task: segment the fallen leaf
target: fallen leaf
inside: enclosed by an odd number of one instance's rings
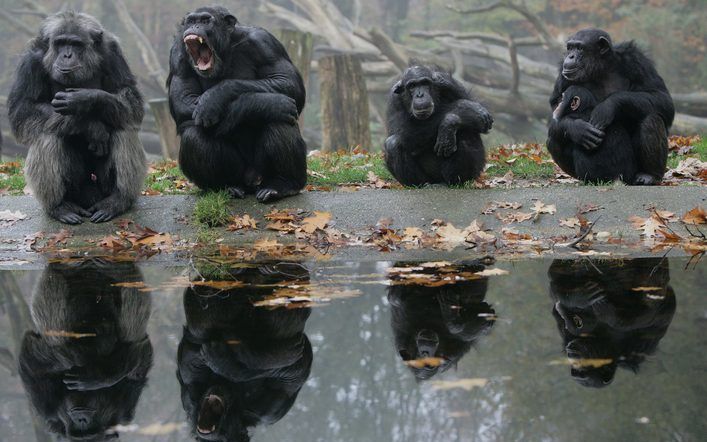
[[[656,237],[658,229],[665,229],[666,227],[661,220],[654,216],[647,218],[642,218],[637,216],[633,216],[628,219],[633,225],[634,228],[641,231],[641,236],[650,237]]]
[[[559,220],[560,226],[565,227],[572,229],[576,228],[581,227],[581,224],[579,219],[575,217],[564,219]]]
[[[4,210],[0,212],[0,228],[10,227],[14,225],[19,221],[27,219],[28,217],[27,215],[19,211],[14,211]]]
[[[707,223],[707,213],[704,208],[700,207],[696,207],[686,213],[682,218],[682,222],[686,224],[695,225],[701,225]]]
[[[483,276],[500,276],[509,274],[510,273],[506,270],[501,269],[497,268],[494,268],[490,269],[486,269],[480,272],[477,272],[476,275]]]
[[[227,227],[227,231],[249,230],[253,230],[257,229],[257,221],[252,217],[248,214],[245,214],[241,216],[234,216],[231,221]]]
[[[325,212],[315,211],[311,217],[303,218],[302,223],[301,230],[308,234],[312,234],[318,230],[324,230],[327,226],[331,219],[331,213]]]
[[[442,358],[432,357],[423,358],[403,361],[405,365],[417,369],[421,369],[427,367],[432,367],[432,368],[441,366],[445,360]]]

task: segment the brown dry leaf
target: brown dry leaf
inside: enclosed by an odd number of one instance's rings
[[[282,209],[280,210],[272,210],[271,212],[264,216],[267,220],[272,221],[277,221],[285,223],[293,222],[297,222],[301,220],[303,211],[300,209]]]
[[[642,218],[637,216],[633,216],[629,218],[629,220],[635,229],[641,231],[641,236],[649,237],[653,238],[657,236],[657,231],[660,229],[665,229],[666,227],[661,220],[654,216],[647,218]]]
[[[131,248],[131,244],[127,241],[122,238],[115,236],[107,236],[102,239],[98,242],[98,246],[102,248],[108,249],[114,251],[119,251],[126,250]]]
[[[279,241],[272,239],[264,238],[255,242],[253,246],[253,250],[260,252],[270,252],[282,247],[283,245],[278,242]]]
[[[678,217],[676,216],[674,212],[667,211],[663,210],[655,210],[655,213],[662,221],[667,222],[675,222],[679,221]]]
[[[377,189],[388,189],[391,187],[391,183],[387,182],[376,175],[373,171],[369,171],[367,175],[367,180],[369,185]]]
[[[529,240],[533,239],[530,234],[523,234],[514,229],[506,228],[502,228],[502,234],[505,239],[514,241]]]
[[[298,226],[292,222],[288,222],[277,220],[270,223],[266,226],[267,229],[277,231],[288,233],[293,233],[297,230]]]
[[[489,215],[493,214],[496,210],[501,209],[508,209],[517,210],[522,208],[522,204],[517,202],[495,201],[491,201],[493,202],[487,203],[486,207],[482,210],[482,214]]]
[[[164,245],[172,245],[173,241],[170,234],[155,234],[148,236],[144,237],[134,242],[135,245],[153,246]]]
[[[208,287],[220,290],[229,290],[242,287],[246,285],[244,282],[236,280],[207,280],[203,281],[192,281],[191,285],[195,286],[204,287]]]
[[[19,221],[27,219],[28,217],[27,215],[19,211],[14,211],[4,210],[0,212],[0,228],[9,227],[15,225]]]
[[[572,217],[572,218],[563,219],[559,220],[560,226],[565,227],[572,229],[574,229],[581,226],[580,220],[576,217]]]
[[[301,229],[304,233],[312,234],[318,230],[324,230],[327,226],[331,219],[331,214],[327,212],[314,211],[312,216],[303,219]]]
[[[145,283],[141,281],[137,281],[139,282],[124,282],[112,284],[112,286],[116,287],[127,288],[135,288],[142,289],[147,287]]]
[[[533,218],[533,214],[529,213],[519,212],[511,212],[503,215],[496,213],[496,217],[505,224],[518,223],[524,222]]]
[[[552,204],[553,205],[547,205],[537,199],[534,204],[534,205],[531,209],[534,214],[533,218],[536,219],[542,214],[548,214],[553,215],[557,212],[556,205]]]
[[[484,378],[470,378],[466,379],[462,379],[451,381],[435,380],[430,382],[433,390],[441,390],[462,389],[467,391],[471,391],[475,388],[481,388],[485,387],[488,383],[490,379]]]
[[[257,221],[252,217],[248,214],[245,214],[241,216],[234,216],[231,221],[227,228],[228,231],[249,230],[253,230],[257,229]]]
[[[682,222],[686,224],[695,225],[701,225],[707,223],[707,213],[704,208],[698,206],[687,212],[682,218]]]
[[[488,276],[500,276],[507,275],[510,273],[506,270],[505,270],[497,268],[493,268],[489,269],[486,269],[480,272],[477,272],[476,275],[481,276],[487,277]]]
[[[446,242],[457,244],[464,243],[466,240],[467,234],[465,231],[458,229],[450,223],[441,226],[436,229],[435,232],[441,241]]]
[[[53,337],[59,337],[77,339],[87,338],[91,337],[95,337],[98,335],[95,333],[79,333],[61,330],[45,330],[42,334],[46,336]]]
[[[48,236],[47,247],[54,247],[60,244],[66,244],[66,241],[74,235],[67,229],[63,229],[58,233]]]
[[[586,203],[588,204],[584,204],[579,207],[578,208],[578,213],[583,214],[589,213],[595,211],[599,211],[597,210],[603,209],[603,207],[590,203]]]
[[[414,227],[408,227],[403,230],[402,242],[415,242],[420,240],[426,235],[420,228]]]
[[[427,367],[438,367],[443,364],[445,360],[442,358],[430,357],[423,358],[403,361],[405,365],[417,369],[421,369]]]

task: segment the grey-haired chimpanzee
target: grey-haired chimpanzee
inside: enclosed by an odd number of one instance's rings
[[[555,162],[567,173],[580,179],[586,178],[576,170],[574,150],[579,148],[589,152],[599,149],[613,124],[623,127],[629,134],[635,162],[615,177],[632,175],[631,170],[636,169],[632,184],[643,185],[653,185],[661,181],[666,168],[668,149],[667,135],[673,121],[675,112],[672,99],[663,80],[656,70],[651,60],[631,41],[614,45],[608,33],[597,29],[585,29],[568,38],[566,55],[550,99],[551,106],[554,111],[562,100],[562,95],[568,87],[575,85],[585,87],[596,99],[598,103],[592,111],[589,121],[575,118],[550,119],[547,146]],[[591,155],[593,170],[612,169],[625,154],[625,150],[603,149],[601,153]]]
[[[572,361],[571,376],[582,386],[601,388],[611,383],[619,367],[635,372],[649,356],[655,354],[659,343],[666,333],[676,309],[676,296],[670,284],[669,261],[661,258],[647,258],[628,260],[554,260],[549,269],[550,292],[554,305],[553,312],[567,357]],[[606,361],[602,364],[582,364],[583,360],[592,361]]]
[[[604,138],[597,148],[592,150],[587,150],[580,145],[569,142],[565,148],[570,149],[573,157],[575,176],[587,182],[605,182],[620,179],[628,184],[632,184],[637,171],[637,162],[630,135],[622,123],[617,121],[609,125],[604,131]],[[553,113],[553,121],[559,121],[563,119],[572,120],[579,119],[586,122],[590,121],[592,112],[598,103],[592,93],[586,88],[579,86],[570,86],[563,93],[562,100]]]
[[[242,26],[230,12],[222,7],[203,7],[187,15],[181,23],[181,30],[171,50],[168,84],[171,113],[177,124],[181,136],[180,165],[186,176],[202,189],[226,189],[233,197],[241,198],[252,191],[261,203],[297,194],[306,185],[306,145],[299,131],[297,119],[305,103],[305,90],[302,78],[280,42],[271,34],[260,28]]]
[[[311,344],[304,330],[311,308],[280,308],[258,307],[253,304],[271,295],[276,287],[294,284],[306,284],[309,278],[309,271],[298,263],[278,262],[229,270],[226,280],[244,285],[231,289],[203,286],[188,287],[184,294],[184,308],[187,322],[178,350],[177,375],[181,390],[182,403],[196,439],[200,441],[221,441],[244,442],[250,440],[249,433],[256,426],[273,424],[286,415],[294,404],[300,391],[310,374],[313,357]]]
[[[105,222],[128,210],[140,192],[146,171],[146,160],[138,134],[144,113],[142,97],[115,37],[106,31],[95,18],[81,13],[61,12],[49,17],[42,23],[38,37],[31,41],[18,66],[16,78],[8,98],[9,116],[12,128],[18,140],[29,147],[26,163],[26,176],[35,196],[50,216],[64,223],[80,224],[86,216],[94,222]]]
[[[449,74],[437,67],[416,65],[407,69],[393,88],[389,97],[387,115],[388,137],[384,145],[386,165],[394,177],[404,185],[419,185],[430,183],[456,184],[477,178],[483,170],[485,162],[485,153],[480,134],[488,132],[492,128],[493,119],[487,110],[477,102],[473,101],[469,92]]]
[[[147,325],[151,309],[151,299],[149,294],[139,292],[135,285],[143,280],[134,262],[111,263],[96,259],[75,263],[49,263],[33,293],[32,314],[35,329],[25,333],[19,357],[19,372],[32,406],[44,420],[49,430],[68,440],[98,441],[117,437],[114,427],[131,423],[153,361],[153,349],[147,333]]]

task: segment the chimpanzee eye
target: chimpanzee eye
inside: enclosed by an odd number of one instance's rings
[[[201,23],[204,24],[209,24],[211,20],[209,17],[205,17],[201,19]]]

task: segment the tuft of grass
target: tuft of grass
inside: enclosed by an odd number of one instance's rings
[[[163,194],[167,195],[195,193],[197,191],[194,187],[187,179],[182,172],[176,161],[164,160],[151,165],[149,172],[146,178],[144,187],[147,194]]]
[[[199,224],[209,227],[219,227],[227,224],[231,216],[229,208],[230,196],[226,191],[220,191],[218,192],[206,192],[199,197],[194,208],[194,220]]]
[[[19,160],[14,161],[0,162],[0,190],[4,190],[10,195],[22,195],[24,189],[26,185],[23,173],[23,161]]]
[[[511,165],[504,162],[499,162],[489,161],[490,166],[485,173],[489,176],[502,176],[511,171],[515,177],[528,179],[537,178],[550,178],[554,177],[554,165],[551,163],[538,163],[528,158],[518,157]]]
[[[318,186],[331,186],[349,183],[364,183],[368,181],[368,173],[373,172],[382,179],[387,180],[395,180],[388,171],[385,165],[382,154],[378,153],[370,154],[357,154],[333,153],[333,154],[310,157],[308,160],[308,169],[309,171],[308,184]]]

